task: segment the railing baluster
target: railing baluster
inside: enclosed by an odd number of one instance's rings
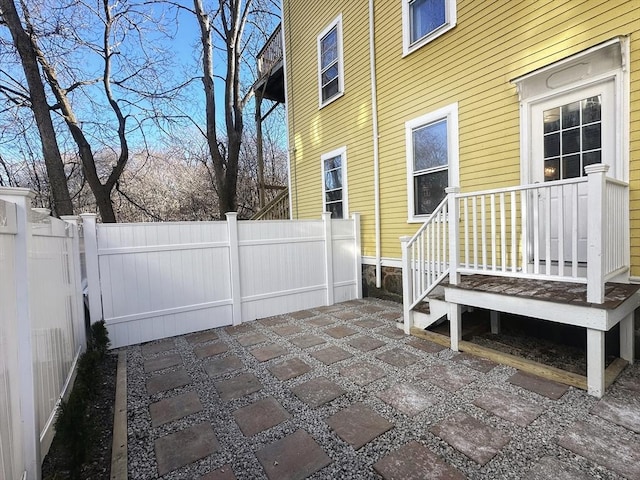
[[[468,208],[468,199],[466,196],[463,203],[464,207],[464,233],[465,255],[465,265],[464,263],[465,268],[469,268],[469,241]]]
[[[521,215],[521,229],[522,233],[521,254],[521,265],[523,273],[529,273],[530,270],[529,265],[529,248],[530,244],[529,221],[529,204],[528,200],[529,196],[529,191],[520,191]]]
[[[512,191],[510,195],[511,199],[511,268],[512,272],[517,272],[517,241],[516,206],[516,193]]]
[[[550,188],[543,188],[544,196],[544,201],[545,209],[544,213],[545,217],[545,271],[546,275],[550,275],[551,271],[551,207],[550,203],[551,201]]]
[[[533,260],[534,274],[540,274],[540,231],[539,204],[540,200],[539,196],[539,192],[535,191],[532,194],[532,201],[533,217],[532,221],[533,233]]]
[[[578,273],[578,238],[579,234],[578,230],[579,208],[579,190],[578,185],[571,185],[572,209],[572,219],[571,223],[572,233],[572,251],[571,266],[572,276],[577,277]]]
[[[474,265],[474,269],[478,271],[478,252],[477,217],[477,197],[474,196],[472,206],[473,231],[473,247]]]
[[[490,204],[491,226],[491,270],[497,270],[496,251],[496,238],[497,234],[496,229],[496,223],[495,200],[495,194],[491,194],[490,197],[491,206]]]
[[[441,239],[443,247],[443,255],[439,273],[442,274],[446,269],[446,265],[448,264],[449,252],[448,253],[449,245],[448,237],[449,233],[449,224],[448,222],[452,221],[449,217],[448,204],[443,209],[443,224],[442,235]],[[455,222],[458,219],[454,219]]]
[[[559,188],[560,191],[558,197],[558,223],[557,221],[558,229],[558,275],[564,276],[564,226],[565,228],[564,219],[564,196],[565,194],[563,186]]]
[[[501,269],[504,273],[507,269],[507,265],[506,230],[506,220],[505,201],[505,197],[504,193],[500,193],[500,205],[501,225],[500,229],[501,241]]]
[[[481,237],[482,245],[482,252],[483,270],[487,270],[487,262],[486,239],[486,213],[485,196],[483,195],[480,197],[481,201],[481,231],[482,239]]]

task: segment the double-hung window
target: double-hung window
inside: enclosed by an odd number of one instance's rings
[[[445,197],[445,190],[448,186],[457,185],[458,159],[457,103],[405,123],[407,152],[408,192],[409,221],[421,221],[433,211]]]
[[[441,35],[455,26],[456,22],[456,0],[402,0],[403,28],[403,51],[406,56],[409,53]]]
[[[332,218],[337,218],[339,219],[348,217],[347,195],[346,174],[346,147],[341,148],[325,154],[321,156],[322,166],[323,196],[323,211],[332,213]]]
[[[340,14],[318,37],[318,67],[319,99],[320,107],[324,106],[342,95],[344,89],[343,70],[342,39],[342,18]]]

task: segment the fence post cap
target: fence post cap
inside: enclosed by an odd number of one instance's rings
[[[31,199],[35,198],[36,192],[28,188],[16,187],[0,187],[0,195],[14,196],[23,197],[27,197]]]

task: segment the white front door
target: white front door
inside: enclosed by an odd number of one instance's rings
[[[530,177],[534,183],[556,182],[585,176],[584,167],[596,163],[604,163],[610,166],[608,176],[621,179],[622,169],[616,147],[616,112],[615,84],[613,78],[609,80],[575,89],[531,104],[531,126]],[[577,222],[577,256],[578,262],[587,262],[587,190],[585,182],[577,185],[577,190],[554,188],[548,197],[542,195],[538,197],[539,259],[555,262],[562,258],[567,261],[572,259],[574,246],[570,240]],[[561,228],[564,232],[563,256],[559,254],[559,234]],[[543,245],[550,237],[550,259]],[[578,216],[575,223],[570,220],[576,211]]]

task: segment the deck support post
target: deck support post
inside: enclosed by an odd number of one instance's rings
[[[605,388],[605,333],[604,331],[587,328],[587,379],[588,393],[593,396],[600,398],[603,396]]]
[[[450,328],[450,332],[451,350],[455,351],[459,351],[459,343],[461,339],[462,321],[462,305],[455,303],[450,303],[450,311],[449,316]]]
[[[587,209],[589,213],[587,221],[588,238],[587,243],[587,302],[601,304],[604,302],[605,267],[604,244],[605,233],[603,229],[603,220],[606,213],[606,200],[605,196],[606,176],[609,166],[605,164],[595,164],[584,167],[588,177],[588,202]]]
[[[620,358],[630,363],[628,364],[633,364],[634,356],[634,313],[632,312],[620,321]]]
[[[409,335],[412,325],[412,314],[410,309],[413,297],[412,294],[413,285],[412,278],[413,273],[411,268],[408,250],[408,243],[412,237],[406,236],[400,237],[402,256],[402,270],[403,304],[403,329],[405,334]]]
[[[490,317],[491,333],[494,334],[499,334],[501,329],[500,314],[500,312],[491,309],[490,313]]]

